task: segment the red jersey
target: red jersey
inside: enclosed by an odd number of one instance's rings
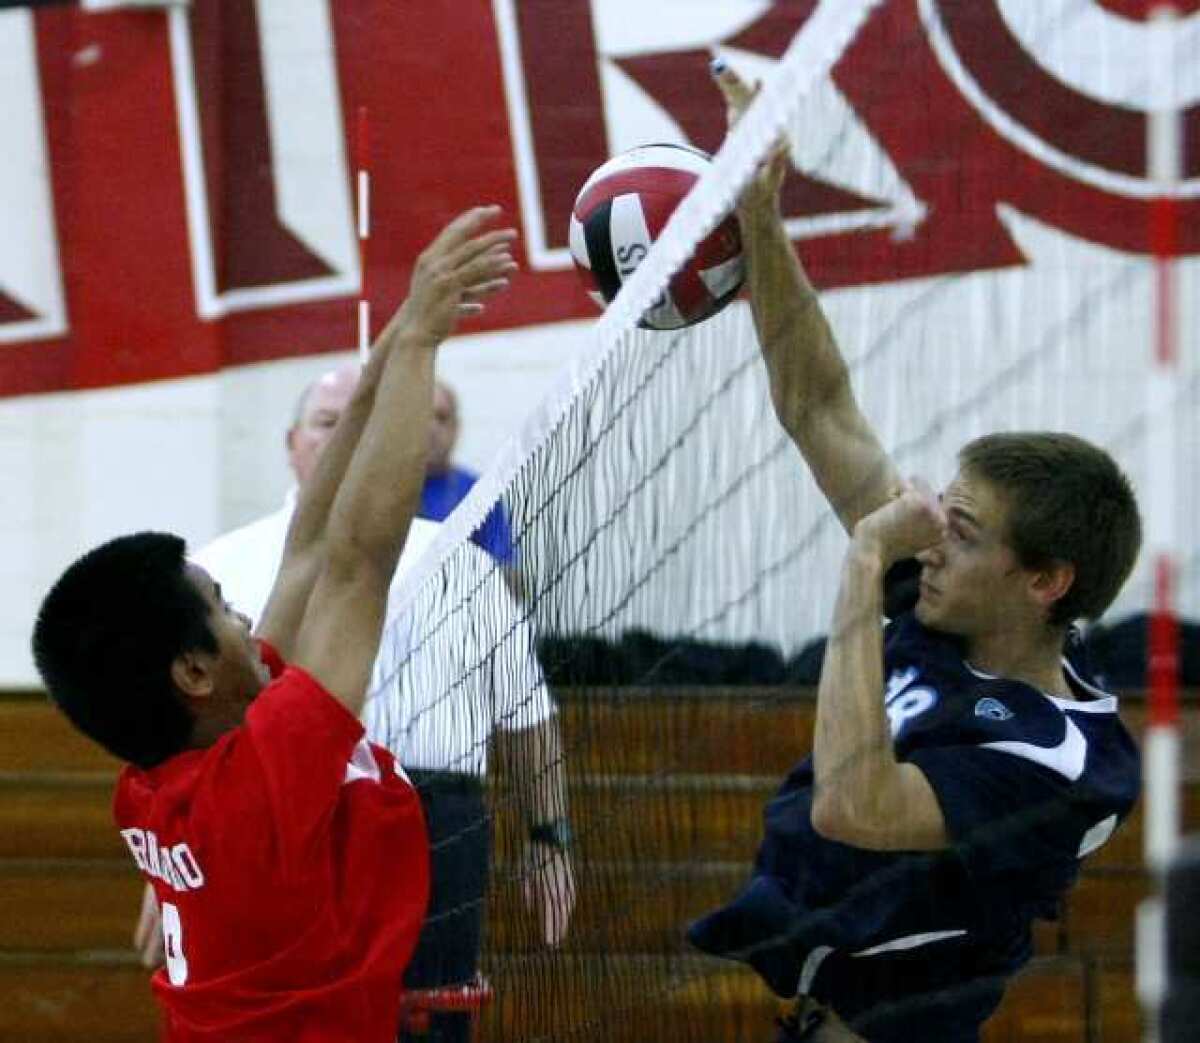
[[[412,953],[424,917],[429,889],[428,840],[418,796],[388,752],[366,741],[362,725],[308,673],[282,663],[273,649],[261,646],[273,679],[248,708],[244,723],[204,750],[186,751],[147,771],[129,765],[119,776],[113,815],[140,869],[153,886],[162,910],[167,962],[151,982],[165,1013],[167,1040],[178,1043],[393,1043],[398,1023],[402,973]]]

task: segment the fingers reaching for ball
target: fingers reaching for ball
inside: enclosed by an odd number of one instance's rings
[[[446,224],[426,249],[423,255],[448,255],[478,235],[482,229],[499,217],[502,208],[497,205],[488,205],[472,208],[463,212]]]
[[[727,107],[727,124],[731,129],[749,107],[761,88],[761,83],[748,84],[721,56],[714,56],[710,64],[710,70],[725,99]]]
[[[789,164],[789,150],[785,135],[771,149],[762,160],[755,176],[745,189],[739,202],[739,209],[743,212],[763,209],[770,210],[777,206],[778,193]],[[715,55],[710,65],[711,72],[726,102],[727,126],[731,130],[750,107],[761,90],[761,82],[747,83],[720,55]]]
[[[488,229],[500,215],[500,207],[490,206],[470,209],[448,223],[421,255],[414,268],[409,296],[397,316],[416,340],[434,346],[451,334],[459,318],[481,314],[484,309],[484,301],[507,287],[511,274],[519,269],[511,251],[518,234],[514,228]]]

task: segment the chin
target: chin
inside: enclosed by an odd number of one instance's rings
[[[919,622],[926,626],[931,626],[935,625],[936,614],[929,605],[923,595],[917,602],[913,609],[913,613]]]
[[[949,634],[955,634],[953,626],[949,625],[943,614],[938,612],[923,596],[914,607],[913,614],[920,623],[927,628]]]

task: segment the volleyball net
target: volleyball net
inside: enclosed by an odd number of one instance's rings
[[[733,1040],[765,1034],[770,1006],[753,975],[696,956],[683,942],[687,922],[727,900],[746,878],[759,835],[762,805],[791,765],[808,752],[821,636],[828,628],[845,536],[774,416],[749,308],[741,301],[699,326],[672,333],[641,331],[636,323],[701,238],[727,213],[773,143],[786,132],[795,164],[809,179],[855,180],[892,204],[856,217],[865,235],[846,241],[828,221],[795,217],[789,227],[830,269],[852,270],[865,250],[894,258],[900,281],[830,290],[821,300],[850,367],[857,397],[902,470],[942,483],[952,477],[957,449],[977,434],[1006,429],[1068,429],[1106,447],[1141,482],[1149,421],[1145,388],[1154,273],[1147,256],[1088,244],[1012,204],[968,216],[962,235],[993,225],[1006,240],[997,253],[930,275],[919,251],[949,248],[920,234],[933,216],[883,155],[871,152],[830,75],[878,4],[821,3],[767,79],[763,91],[618,298],[596,324],[592,342],[496,461],[405,583],[401,610],[390,619],[368,709],[369,730],[406,764],[479,780],[484,810],[434,836],[435,860],[487,862],[477,884],[436,898],[429,918],[449,936],[482,931],[482,1038],[502,1040]],[[1176,497],[1183,514],[1200,505],[1194,474],[1200,384],[1193,356],[1165,406],[1177,428]],[[469,537],[498,503],[510,518],[514,556],[500,564]],[[1179,560],[1179,610],[1200,614],[1200,584],[1194,547]],[[1142,569],[1111,612],[1114,620],[1151,606],[1150,579]],[[971,150],[965,119],[936,127],[941,159]],[[1104,863],[1110,876],[1140,872],[1139,837],[1132,834]],[[1040,955],[1075,958],[1093,941],[1059,933],[1039,940]],[[881,76],[869,95],[887,107],[898,85]],[[1068,26],[1046,22],[1037,31],[1052,35]]]

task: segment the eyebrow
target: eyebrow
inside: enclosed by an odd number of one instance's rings
[[[968,512],[958,506],[949,508],[947,512],[950,519],[956,521],[965,522],[977,530],[982,531],[982,526],[978,520]]]

